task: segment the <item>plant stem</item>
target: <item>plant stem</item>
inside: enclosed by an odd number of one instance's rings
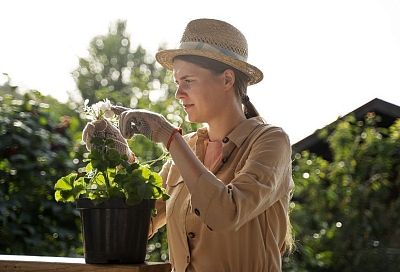
[[[160,157],[153,160],[150,160],[142,163],[142,164],[146,164],[150,166],[151,166],[155,163],[161,160],[163,160],[170,155],[169,152],[164,152]]]
[[[106,191],[108,199],[110,196],[109,192],[109,188],[111,187],[108,175],[108,171],[106,170],[104,174],[103,172],[103,175],[105,179]]]

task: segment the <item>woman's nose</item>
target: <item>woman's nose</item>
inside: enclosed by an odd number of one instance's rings
[[[175,98],[178,99],[182,98],[183,96],[183,94],[182,87],[178,85],[175,93]]]

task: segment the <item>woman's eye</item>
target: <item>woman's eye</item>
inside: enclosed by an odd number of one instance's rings
[[[176,83],[176,87],[179,88],[179,87],[184,88],[188,88],[191,84],[194,81],[190,79],[185,79],[179,82],[177,81],[174,83]]]

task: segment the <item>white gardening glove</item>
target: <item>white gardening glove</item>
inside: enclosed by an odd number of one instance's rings
[[[119,153],[128,157],[128,161],[132,164],[135,160],[135,155],[130,149],[126,140],[121,134],[118,128],[111,123],[107,120],[103,119],[104,120],[99,120],[93,121],[87,124],[84,129],[82,135],[82,140],[85,142],[87,150],[90,151],[92,148],[92,138],[95,137],[105,139],[110,139],[114,142],[114,147]]]
[[[179,130],[166,120],[166,118],[160,114],[145,110],[139,109],[130,109],[118,106],[113,106],[112,109],[116,115],[120,115],[119,122],[119,128],[123,137],[127,139],[131,138],[135,134],[141,134],[147,137],[153,141],[157,143],[163,143],[166,147],[169,140],[175,131]]]

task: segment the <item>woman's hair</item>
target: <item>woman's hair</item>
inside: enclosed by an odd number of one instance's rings
[[[235,80],[234,87],[237,95],[243,105],[243,109],[247,119],[260,115],[259,114],[255,107],[249,99],[247,95],[247,88],[249,79],[245,74],[238,70],[228,65],[223,63],[206,57],[191,55],[182,55],[180,56],[175,56],[174,60],[178,59],[195,64],[203,68],[211,71],[216,74],[220,74],[229,69],[233,70],[235,75]]]
[[[293,232],[293,228],[290,219],[289,214],[287,214],[287,230],[285,238],[284,247],[282,252],[281,253],[282,255],[287,254],[285,255],[290,255],[296,248],[294,236]]]

